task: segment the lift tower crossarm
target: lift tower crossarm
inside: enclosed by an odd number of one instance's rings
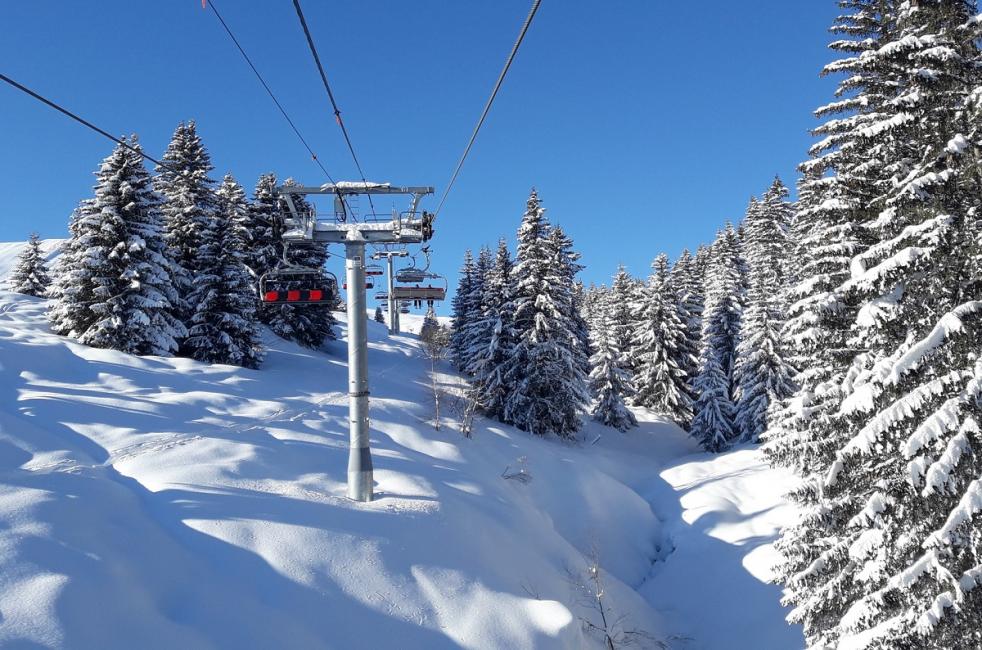
[[[291,228],[283,233],[282,237],[285,241],[294,242],[345,243],[352,239],[352,234],[357,233],[366,243],[387,244],[417,244],[423,242],[423,234],[417,221],[394,221],[381,223],[373,222],[368,223],[340,224],[321,221],[302,223],[300,228]]]
[[[400,187],[383,184],[339,183],[313,187],[288,185],[279,187],[278,192],[282,195],[289,214],[285,224],[286,228],[282,236],[287,242],[305,242],[344,243],[351,239],[351,233],[358,232],[367,244],[414,244],[424,242],[425,216],[416,216],[419,202],[423,196],[433,193],[433,187]],[[314,195],[396,194],[412,195],[411,209],[404,219],[395,212],[390,222],[373,221],[357,223],[339,222],[335,219],[318,219],[316,213],[298,212],[293,196]]]
[[[390,185],[386,183],[372,184],[350,183],[340,183],[336,184],[327,184],[315,187],[307,186],[280,186],[279,191],[283,194],[318,194],[337,195],[338,193],[346,195],[365,194],[397,194],[425,196],[434,192],[434,187],[415,186],[403,187]]]

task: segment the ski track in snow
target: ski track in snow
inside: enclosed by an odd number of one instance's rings
[[[383,327],[370,322],[371,433],[378,501],[356,505],[344,499],[347,455],[347,403],[343,340],[329,344],[327,354],[303,349],[266,334],[270,352],[262,371],[94,350],[49,333],[44,320],[45,301],[0,292],[0,646],[72,648],[600,648],[583,633],[578,618],[595,616],[572,596],[567,572],[584,570],[590,549],[599,548],[609,603],[630,622],[679,648],[801,648],[800,631],[785,625],[777,587],[763,583],[774,556],[768,545],[792,513],[779,499],[786,477],[766,469],[753,449],[716,456],[695,453],[694,443],[675,427],[640,411],[641,427],[626,435],[587,422],[581,446],[536,438],[479,418],[471,440],[461,437],[451,416],[435,431],[426,368],[413,335],[388,338]],[[524,456],[533,479],[527,486],[500,476]],[[458,391],[462,381],[444,366],[438,378],[446,392]],[[408,330],[419,327],[419,318],[403,318]]]

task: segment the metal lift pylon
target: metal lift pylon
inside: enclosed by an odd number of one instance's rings
[[[366,503],[373,500],[373,470],[369,439],[369,388],[367,368],[367,330],[365,260],[365,244],[414,244],[424,242],[432,236],[432,215],[418,210],[421,197],[433,193],[433,187],[394,187],[388,184],[350,182],[311,187],[288,185],[277,188],[289,211],[284,220],[283,240],[289,242],[337,243],[345,245],[346,277],[348,288],[347,311],[348,322],[349,430],[348,498]],[[360,194],[399,194],[412,196],[410,210],[404,213],[393,213],[391,221],[355,221],[353,217],[340,221],[333,217],[329,220],[318,220],[316,212],[300,213],[292,197],[311,195],[333,195],[344,205],[345,197]],[[391,308],[391,256],[389,260],[390,304],[390,319],[393,312]]]
[[[410,254],[406,250],[387,251],[378,251],[372,255],[373,259],[387,258],[387,297],[388,319],[389,326],[388,331],[392,334],[396,334],[400,333],[400,318],[397,303],[394,297],[395,286],[394,281],[393,257],[406,257]]]

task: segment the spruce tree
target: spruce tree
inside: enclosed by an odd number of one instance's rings
[[[745,261],[739,239],[731,224],[726,224],[713,245],[707,274],[706,311],[709,315],[704,321],[704,340],[709,336],[717,337],[711,343],[718,352],[722,369],[727,376],[730,385],[729,393],[732,398],[736,389],[733,380],[743,313],[746,301],[745,288]]]
[[[161,209],[163,214],[164,232],[168,255],[171,261],[175,287],[178,292],[178,313],[182,320],[188,319],[195,308],[188,301],[194,279],[199,269],[197,257],[203,233],[213,218],[215,208],[214,181],[208,177],[213,168],[210,157],[200,138],[194,121],[179,123],[162,158],[165,166],[158,166],[154,186],[156,190],[163,198]]]
[[[637,350],[637,370],[634,381],[635,394],[633,403],[652,409],[684,428],[688,427],[692,417],[692,395],[683,366],[687,361],[686,339],[687,329],[679,313],[678,300],[670,281],[667,256],[661,253],[652,264],[653,273],[647,284],[642,303],[645,307],[635,332],[634,346]]]
[[[693,408],[695,412],[690,431],[706,451],[717,452],[725,450],[734,435],[734,408],[728,392],[728,381],[719,356],[712,354],[707,349],[700,363],[700,369],[694,389],[697,395]]]
[[[590,359],[592,369],[590,373],[590,389],[595,401],[591,414],[595,420],[623,432],[638,425],[636,418],[624,401],[632,396],[633,390],[629,376],[623,366],[623,360],[611,344],[610,330],[606,326],[595,329],[593,341],[594,354]],[[606,317],[602,317],[602,323],[606,322]]]
[[[244,262],[250,272],[254,283],[263,275],[273,270],[280,263],[282,256],[282,245],[280,238],[282,231],[282,220],[277,189],[277,179],[273,173],[261,175],[257,182],[244,219],[245,241],[245,251]]]
[[[982,332],[982,279],[978,271],[978,145],[970,139],[978,115],[965,115],[979,80],[979,35],[974,2],[899,2],[895,13],[896,41],[876,53],[884,68],[896,74],[896,98],[885,107],[880,129],[866,134],[874,149],[884,153],[886,175],[871,206],[880,211],[868,230],[876,239],[851,258],[850,278],[840,288],[847,301],[858,309],[852,340],[863,349],[849,369],[840,411],[855,426],[845,431],[823,485],[827,495],[848,494],[851,499],[824,504],[840,519],[848,518],[841,536],[849,562],[832,561],[820,591],[828,593],[833,585],[845,611],[816,635],[825,641],[860,637],[882,647],[978,648],[981,640],[982,593],[978,590],[982,541],[978,535],[982,497],[982,467],[974,451],[982,442],[978,423],[981,371],[976,346]]]
[[[45,262],[45,257],[41,245],[41,241],[37,233],[31,233],[30,237],[23,250],[19,255],[14,269],[9,279],[9,285],[12,291],[23,294],[38,297],[44,297],[51,282]]]
[[[573,302],[569,297],[572,287],[562,270],[556,268],[554,252],[549,242],[550,229],[534,189],[528,200],[526,211],[519,229],[514,294],[514,324],[515,348],[506,370],[506,380],[513,387],[504,408],[504,418],[519,428],[540,435],[554,433],[561,437],[571,438],[580,427],[579,412],[589,400],[585,377],[570,343],[576,336],[571,323],[571,314],[563,311]]]
[[[468,314],[461,338],[461,344],[463,351],[463,370],[469,375],[474,376],[480,358],[492,338],[492,324],[485,316],[485,285],[494,263],[492,254],[489,248],[482,246],[474,266],[470,295],[467,301]]]
[[[450,357],[452,362],[457,369],[466,372],[468,363],[467,352],[467,338],[469,319],[475,312],[473,303],[475,278],[474,260],[471,250],[467,249],[464,254],[464,260],[458,275],[458,283],[452,303],[452,312],[450,346]]]
[[[748,297],[750,305],[743,320],[743,328],[738,350],[740,361],[737,380],[738,386],[734,423],[742,441],[756,443],[767,429],[770,417],[770,410],[794,393],[792,370],[783,357],[783,345],[780,333],[781,313],[777,298],[763,288],[763,283],[757,281],[752,287]]]
[[[685,248],[671,270],[670,281],[676,293],[679,314],[686,327],[686,331],[681,359],[681,367],[685,373],[686,382],[691,388],[698,372],[698,356],[700,348],[704,302],[702,278],[696,273],[695,260]]]
[[[711,251],[711,247],[701,243],[697,248],[696,252],[693,258],[692,266],[693,274],[698,284],[702,289],[701,294],[703,297],[703,301],[705,301],[706,290],[705,288],[707,271],[709,266]]]
[[[582,312],[582,284],[578,281],[576,275],[585,268],[578,262],[581,258],[580,254],[574,250],[572,240],[559,225],[553,225],[549,231],[548,244],[550,253],[553,257],[557,279],[557,286],[564,289],[558,293],[559,306],[565,321],[565,326],[571,335],[567,343],[570,354],[585,377],[590,374],[591,367],[590,360],[591,352],[590,331]]]
[[[786,561],[779,571],[795,621],[804,623],[809,647],[836,647],[849,643],[882,648],[978,648],[980,615],[978,514],[980,465],[972,450],[981,444],[977,425],[979,372],[974,350],[979,337],[977,208],[979,192],[972,98],[978,78],[976,7],[968,2],[855,2],[834,30],[848,36],[833,46],[850,55],[829,68],[846,74],[845,97],[819,113],[840,115],[828,122],[805,170],[800,212],[804,239],[816,243],[789,324],[798,356],[810,358],[799,393],[789,401],[768,449],[774,459],[798,466],[806,478],[795,497],[804,507],[801,522],[785,532],[779,545]]]
[[[505,370],[514,350],[512,287],[512,261],[505,239],[500,239],[498,245],[493,265],[485,279],[482,303],[482,328],[490,329],[490,337],[486,346],[478,352],[474,365],[474,394],[478,404],[488,416],[504,421],[504,405],[511,391],[511,386],[506,379]]]
[[[743,290],[742,258],[736,231],[728,224],[719,234],[711,249],[706,274],[706,302],[703,321],[703,333],[699,361],[699,370],[693,388],[697,396],[691,430],[692,435],[709,451],[721,451],[736,437],[734,404],[733,403],[735,387],[733,374],[739,337],[744,299]]]
[[[56,327],[75,336],[84,344],[142,355],[169,355],[177,351],[177,340],[187,333],[173,312],[177,294],[172,283],[171,266],[166,256],[157,197],[152,188],[150,175],[144,167],[138,144],[134,137],[129,143],[136,151],[119,145],[102,164],[97,174],[94,199],[85,205],[74,228],[73,238],[76,255],[63,277],[78,281],[77,292],[59,291],[61,306],[54,310]]]
[[[610,343],[617,354],[622,356],[627,371],[632,378],[634,377],[636,360],[633,354],[635,321],[636,317],[636,305],[638,294],[636,282],[621,264],[613,278],[607,303],[609,327],[611,328],[610,337]]]
[[[750,290],[747,297],[747,308],[743,320],[734,379],[736,385],[735,424],[742,441],[757,442],[768,426],[770,409],[793,394],[792,369],[786,360],[780,333],[783,325],[785,309],[782,299],[787,286],[787,251],[790,243],[791,207],[787,201],[788,191],[777,177],[760,202],[752,200],[743,225],[744,238],[743,249],[749,269]]]
[[[385,318],[381,306],[377,306],[374,315],[374,320],[379,323],[385,324]]]
[[[95,301],[91,270],[84,262],[92,237],[98,229],[99,224],[93,212],[94,199],[86,199],[78,203],[69,220],[69,238],[63,243],[54,268],[54,279],[49,291],[51,302],[47,316],[54,332],[76,338],[94,322],[95,318],[90,309]]]
[[[895,71],[880,62],[879,53],[896,39],[894,4],[871,0],[852,0],[840,3],[844,11],[831,28],[836,37],[830,47],[843,56],[826,67],[822,74],[843,74],[836,100],[815,112],[827,121],[814,132],[820,139],[810,150],[811,159],[803,163],[796,220],[796,256],[801,267],[798,284],[790,289],[788,320],[781,334],[797,372],[798,390],[783,403],[766,435],[765,451],[771,462],[794,467],[804,479],[792,495],[802,512],[801,521],[785,530],[777,545],[784,560],[777,568],[778,579],[785,585],[785,604],[793,606],[789,621],[802,624],[810,647],[835,646],[838,642],[832,631],[845,612],[849,599],[841,596],[840,568],[851,563],[848,551],[855,539],[847,530],[848,523],[861,506],[859,497],[847,490],[829,491],[824,481],[835,460],[836,451],[856,424],[840,412],[844,384],[851,362],[862,350],[848,335],[857,311],[838,288],[850,275],[850,260],[868,239],[865,225],[877,217],[873,202],[885,177],[883,151],[876,151],[867,138],[884,119],[895,85]]]
[[[250,276],[244,263],[245,253],[245,230],[242,226],[248,208],[244,191],[231,175],[226,175],[217,191],[214,217],[201,233],[200,247],[197,254],[198,268],[189,297],[194,309],[188,322],[189,330],[185,346],[193,358],[204,362],[238,365],[250,368],[258,368],[263,356],[257,311],[257,303]]]

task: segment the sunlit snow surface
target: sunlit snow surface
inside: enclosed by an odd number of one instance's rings
[[[642,426],[625,435],[590,424],[578,446],[543,440],[479,418],[472,439],[462,438],[453,419],[458,378],[443,366],[445,428],[435,432],[426,368],[414,335],[389,338],[381,325],[370,323],[371,433],[378,501],[362,506],[345,500],[347,405],[343,340],[315,353],[266,335],[270,351],[262,371],[205,365],[184,359],[141,358],[82,346],[48,332],[42,300],[0,292],[0,646],[76,648],[600,648],[582,629],[581,617],[597,617],[573,596],[567,575],[584,571],[589,550],[598,547],[607,582],[606,599],[631,627],[645,630],[679,648],[800,648],[800,632],[785,625],[777,588],[765,584],[776,526],[793,516],[779,499],[786,477],[762,467],[757,451],[745,450],[716,457],[698,454],[683,432],[642,411]],[[526,484],[501,477],[524,466],[533,479]]]

